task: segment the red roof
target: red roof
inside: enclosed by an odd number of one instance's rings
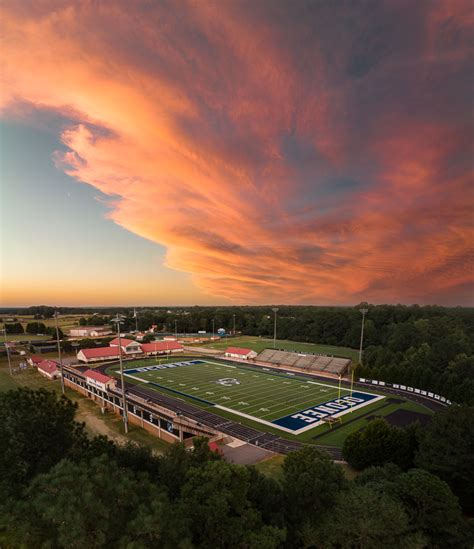
[[[90,369],[89,369],[83,373],[87,377],[104,384],[114,379],[96,370]]]
[[[183,349],[183,346],[179,343],[175,341],[157,341],[156,342],[141,344],[142,352],[147,353],[171,350]]]
[[[227,347],[226,353],[236,354],[246,356],[253,351],[250,349],[243,348],[237,347],[229,347],[228,349]]]
[[[38,364],[43,361],[44,361],[44,358],[38,355],[31,355],[29,358],[30,361],[34,364]]]
[[[121,343],[122,347],[127,346],[132,343],[136,344],[137,343],[136,341],[125,338],[121,338]],[[118,346],[119,344],[119,340],[118,338],[114,338],[109,344],[109,345],[114,346]]]
[[[91,358],[108,357],[115,358],[119,358],[119,348],[103,347],[99,347],[97,348],[93,348],[83,349],[78,352],[82,352],[86,358],[90,359]]]
[[[58,363],[52,360],[42,360],[38,365],[38,369],[46,373],[52,374],[58,371]]]

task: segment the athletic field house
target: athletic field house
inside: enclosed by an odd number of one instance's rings
[[[283,353],[293,367],[258,359],[275,357],[275,351],[269,350],[252,361],[233,359],[223,356],[191,356],[129,359],[123,361],[123,374],[125,383],[128,421],[144,428],[169,442],[180,441],[191,447],[194,436],[206,436],[212,441],[232,437],[278,453],[287,453],[307,443],[325,448],[335,459],[341,459],[341,447],[348,434],[363,427],[374,417],[382,416],[392,423],[402,425],[414,420],[428,421],[432,411],[448,404],[442,397],[413,388],[393,386],[372,380],[353,380],[347,370],[347,360],[316,357],[306,359],[297,353]],[[82,366],[64,368],[64,380],[67,385],[94,400],[104,409],[123,415],[122,394],[119,362],[115,361],[93,368]],[[330,371],[324,376],[324,370],[310,368],[317,364],[318,359],[323,359],[319,366],[330,366]],[[336,369],[344,371],[346,376],[333,376]],[[296,364],[300,359],[300,369]]]

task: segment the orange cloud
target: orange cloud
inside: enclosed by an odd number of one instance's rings
[[[24,104],[57,111],[78,120],[60,136],[70,151],[55,156],[55,162],[71,176],[108,194],[113,206],[110,216],[116,223],[167,248],[166,266],[191,274],[196,285],[212,295],[240,302],[346,303],[362,300],[414,302],[468,300],[471,282],[472,206],[470,151],[472,133],[464,118],[469,108],[467,51],[464,38],[453,44],[449,32],[465,37],[466,18],[425,2],[411,13],[410,6],[379,7],[367,18],[356,7],[296,6],[284,3],[180,3],[180,10],[157,5],[133,6],[80,4],[66,7],[47,2],[28,11],[12,3],[2,8],[2,111],[9,117]],[[399,35],[396,20],[411,20],[404,35]]]

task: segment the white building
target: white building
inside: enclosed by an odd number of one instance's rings
[[[119,352],[118,347],[100,347],[96,348],[83,349],[77,353],[77,360],[84,363],[104,361],[119,360]]]
[[[57,362],[52,360],[44,360],[38,364],[37,367],[38,372],[44,376],[50,379],[55,379],[60,377],[60,373],[59,366]]]
[[[112,378],[100,372],[95,370],[89,369],[84,374],[86,378],[86,383],[91,386],[95,387],[103,391],[107,390],[115,387],[115,380]]]
[[[146,343],[142,344],[141,347],[144,354],[148,356],[164,354],[178,353],[184,351],[184,347],[179,343],[175,341],[154,341],[156,342]]]
[[[97,337],[102,336],[109,335],[113,333],[108,326],[85,326],[81,327],[78,327],[70,329],[70,337]]]
[[[237,347],[229,347],[225,352],[225,356],[233,358],[243,359],[246,360],[254,358],[258,355],[256,352],[250,349],[243,348]]]
[[[141,344],[136,341],[125,338],[121,338],[120,344],[123,351],[126,355],[142,354]],[[116,338],[109,343],[110,347],[119,347],[119,340],[120,339]]]

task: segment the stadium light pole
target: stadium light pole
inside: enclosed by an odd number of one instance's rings
[[[7,355],[7,357],[9,368],[9,372],[12,377],[13,375],[13,373],[11,361],[9,347],[7,341],[7,335],[6,324],[4,324],[4,330],[3,328],[4,338],[4,342]]]
[[[212,340],[214,340],[215,328],[215,319],[212,319]]]
[[[58,319],[59,315],[59,311],[56,310],[54,314],[57,341],[58,355],[59,364],[60,368],[61,388],[62,393],[64,396],[65,392],[64,380],[63,371],[63,365],[62,361],[61,350],[59,334]]]
[[[359,364],[362,364],[362,360],[363,342],[364,331],[365,315],[367,314],[368,310],[369,309],[359,309],[362,315],[361,336],[360,340],[359,359]]]
[[[277,308],[273,308],[272,310],[274,313],[274,330],[273,345],[274,350],[276,347],[276,342],[277,324],[277,313],[279,309]]]
[[[177,323],[177,322],[176,318],[174,322],[175,324],[175,338],[177,342],[178,339]]]
[[[236,316],[237,315],[233,314],[233,333],[234,337],[236,333]]]
[[[117,316],[111,320],[117,324],[118,339],[119,347],[120,378],[121,380],[122,393],[123,411],[123,416],[124,428],[126,435],[128,432],[128,416],[126,398],[125,386],[123,369],[122,352],[121,342],[120,325],[124,319],[124,315],[117,314]]]

